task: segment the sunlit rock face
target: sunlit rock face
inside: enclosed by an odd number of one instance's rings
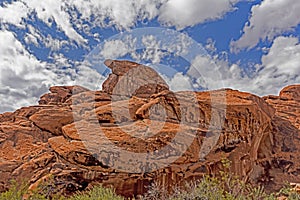
[[[116,188],[116,192],[125,196],[133,196],[144,193],[151,182],[158,181],[170,188],[175,185],[200,178],[205,174],[218,174],[223,168],[221,160],[227,157],[231,162],[231,171],[242,178],[255,184],[264,184],[267,190],[273,190],[283,186],[286,181],[293,182],[300,182],[300,164],[299,101],[300,85],[285,87],[278,96],[259,97],[251,94],[229,89],[201,92],[185,91],[173,93],[162,79],[152,68],[128,61],[107,60],[105,63],[112,71],[108,79],[104,82],[102,91],[92,91],[79,86],[61,86],[51,87],[49,93],[42,96],[38,105],[22,108],[12,113],[0,114],[0,192],[9,188],[9,179],[15,179],[19,181],[29,180],[33,190],[43,180],[53,174],[55,186],[54,192],[62,192],[68,195],[91,187],[99,183]]]
[[[280,117],[289,121],[296,127],[299,129],[300,127],[300,103],[299,105],[300,99],[300,85],[292,85],[286,87],[282,89],[279,95],[280,96],[268,96],[264,97],[265,100],[276,109],[276,115],[280,116]]]
[[[128,61],[106,60],[105,65],[110,68],[112,72],[109,76],[107,80],[103,84],[102,89],[109,94],[121,95],[126,96],[149,97],[153,94],[156,94],[165,90],[169,90],[169,88],[165,81],[160,77],[156,71],[149,67],[132,62]]]

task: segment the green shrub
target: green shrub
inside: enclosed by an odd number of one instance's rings
[[[11,188],[7,191],[0,194],[0,200],[23,200],[26,195],[27,198],[25,199],[30,200],[47,200],[49,199],[47,193],[45,189],[47,185],[45,182],[45,184],[41,184],[37,189],[37,190],[32,191],[28,191],[28,184],[26,183],[17,183],[16,181],[12,181],[11,184]],[[58,200],[62,200],[64,198],[62,197],[57,197],[54,199]]]
[[[300,200],[300,194],[293,190],[289,184],[287,183],[278,193],[278,195],[280,195],[284,196],[288,198],[288,200]]]
[[[124,198],[120,196],[116,195],[114,189],[110,188],[105,188],[101,186],[97,186],[86,192],[81,192],[67,199],[70,200],[124,200]]]
[[[154,183],[149,187],[149,191],[140,199],[144,200],[276,200],[280,196],[286,196],[290,200],[300,200],[300,194],[298,194],[289,187],[284,188],[277,193],[267,194],[262,186],[254,186],[241,180],[229,172],[230,166],[230,160],[224,159],[221,161],[225,171],[221,171],[219,177],[204,176],[201,180],[196,181],[184,184],[186,186],[174,188],[172,195],[167,195],[166,189],[162,185],[158,183]]]
[[[293,190],[288,184],[277,193],[266,194],[263,187],[259,186],[253,186],[244,182],[229,172],[230,164],[229,160],[222,160],[224,171],[221,171],[219,177],[204,176],[201,180],[190,182],[180,187],[174,187],[170,195],[165,186],[157,182],[152,183],[145,194],[138,198],[140,200],[276,200],[277,197],[284,196],[291,200],[300,200],[300,194]],[[18,184],[14,180],[10,189],[6,192],[0,194],[0,200],[22,200],[23,196],[27,194],[28,200],[49,200],[51,195],[51,200],[125,200],[125,198],[116,194],[114,189],[110,188],[105,188],[100,185],[93,188],[87,191],[77,193],[71,197],[53,196],[53,194],[49,195],[55,188],[55,184],[51,182],[46,182],[41,184],[36,191],[27,191],[28,184]]]
[[[7,191],[0,194],[0,200],[22,200],[24,194],[26,193],[27,189],[27,185],[25,184],[18,185],[16,181],[12,181],[11,184],[11,188]]]

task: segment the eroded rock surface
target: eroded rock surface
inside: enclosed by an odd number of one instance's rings
[[[292,85],[286,87],[282,89],[279,95],[280,96],[268,96],[264,97],[265,100],[276,109],[276,115],[277,115],[289,121],[296,127],[300,130],[300,85]]]
[[[33,188],[53,174],[55,186],[54,192],[72,193],[89,188],[101,182],[105,187],[111,185],[116,188],[117,193],[127,196],[142,194],[154,180],[170,187],[201,177],[205,174],[218,174],[222,167],[221,158],[227,158],[232,162],[231,171],[243,178],[256,184],[264,184],[268,190],[274,190],[284,185],[285,181],[292,182],[300,182],[300,164],[299,101],[300,85],[294,85],[283,89],[279,96],[272,96],[261,98],[251,94],[228,89],[206,92],[172,92],[153,69],[133,62],[109,60],[105,63],[113,72],[103,85],[103,91],[92,91],[78,86],[70,87],[58,86],[50,88],[51,93],[43,95],[38,105],[20,109],[12,113],[0,114],[0,191],[6,190],[9,186],[8,180],[15,179],[19,181],[28,180]],[[135,161],[146,155],[145,160]]]
[[[156,71],[149,67],[132,62],[128,61],[106,60],[104,64],[112,70],[112,72],[108,78],[103,84],[102,89],[109,94],[124,96],[129,97],[135,96],[140,97],[148,97],[152,95],[169,89],[168,85],[165,82],[158,74]]]

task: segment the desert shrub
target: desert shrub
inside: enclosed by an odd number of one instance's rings
[[[158,199],[163,200],[167,200],[169,198],[169,194],[167,189],[164,185],[159,182],[154,182],[146,189],[148,189],[146,193],[142,196],[141,195],[140,199],[145,200],[156,200]]]
[[[289,200],[300,200],[300,194],[298,193],[294,190],[292,188],[287,182],[284,187],[276,194],[279,196],[284,196]]]
[[[187,183],[182,187],[175,188],[172,194],[168,196],[159,193],[160,190],[158,188],[154,191],[149,191],[140,199],[145,200],[204,200],[254,200],[252,199],[259,200],[274,200],[276,199],[274,194],[270,194],[268,195],[264,192],[263,187],[252,187],[247,185],[243,185],[239,186],[236,190],[230,190],[232,191],[225,190],[223,181],[217,178],[206,176],[204,176],[201,180]]]
[[[49,196],[49,184],[51,187],[51,184],[47,183],[49,182],[41,184],[37,189],[32,191],[28,191],[28,184],[19,184],[15,181],[12,181],[11,187],[8,191],[1,193],[0,194],[0,200],[23,200],[25,196],[27,200],[124,200],[124,198],[120,196],[118,196],[112,188],[105,188],[100,185],[95,187],[88,191],[78,193],[68,198],[63,196],[57,195],[55,195]]]
[[[186,183],[184,187],[182,188],[175,188],[174,193],[170,196],[169,200],[181,200],[186,199],[184,200],[189,200],[193,199],[194,200],[199,199],[203,200],[210,199],[214,199],[218,200],[223,199],[224,194],[222,189],[219,184],[218,180],[214,178],[210,178],[209,176],[205,176],[199,181]]]
[[[100,185],[101,186],[96,186],[94,187],[90,190],[86,192],[82,192],[78,193],[71,197],[66,200],[124,200],[124,198],[120,196],[116,195],[115,190],[111,188],[105,188]]]
[[[36,190],[30,191],[28,189],[28,183],[24,182],[23,183],[19,183],[14,180],[12,181],[11,182],[11,186],[9,190],[0,194],[0,200],[22,200],[26,199],[27,200],[48,200],[49,198],[49,196],[45,189],[47,185],[48,184],[41,184]],[[55,196],[54,199],[57,200],[61,200],[65,198],[61,197]]]
[[[161,184],[157,183],[152,184],[146,194],[142,196],[141,200],[254,200],[276,200],[278,196],[282,196],[283,194],[289,198],[287,199],[296,199],[300,200],[299,195],[289,189],[283,190],[277,193],[267,194],[262,186],[253,186],[250,184],[243,181],[229,171],[231,162],[227,159],[223,159],[222,162],[224,170],[220,172],[220,176],[217,177],[205,176],[200,180],[187,183],[182,187],[175,187],[172,194],[168,195],[167,191]]]
[[[289,184],[288,184],[279,191],[277,193],[267,194],[262,186],[254,186],[241,180],[229,172],[230,162],[227,160],[223,160],[224,171],[220,171],[220,176],[214,177],[208,175],[199,180],[185,183],[185,185],[174,187],[172,192],[170,194],[167,188],[158,182],[155,182],[150,185],[147,192],[138,198],[138,200],[255,200],[275,200],[279,197],[283,196],[290,200],[300,200],[300,194],[293,190]],[[116,194],[114,188],[105,188],[100,185],[94,187],[87,191],[77,193],[70,197],[64,197],[60,195],[49,195],[55,186],[53,183],[49,182],[42,183],[35,191],[28,191],[28,184],[18,184],[14,180],[10,189],[6,192],[0,194],[0,200],[22,200],[24,196],[27,196],[27,200],[125,200],[125,198]]]
[[[24,194],[26,193],[27,189],[27,184],[17,184],[17,182],[15,181],[11,181],[11,186],[9,190],[0,194],[0,200],[22,200]]]

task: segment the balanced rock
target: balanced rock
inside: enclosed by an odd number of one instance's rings
[[[128,61],[106,60],[104,64],[112,70],[112,74],[110,74],[107,80],[103,83],[102,90],[110,94],[129,97],[133,96],[144,97],[148,97],[152,95],[169,89],[168,85],[165,82],[158,74],[156,71],[149,67],[132,62]]]

